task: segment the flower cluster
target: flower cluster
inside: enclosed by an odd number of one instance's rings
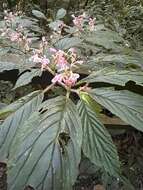
[[[93,18],[89,18],[89,23],[88,21],[89,26],[89,30],[92,31],[94,31],[95,27],[95,20],[97,19]]]
[[[27,51],[29,51],[31,42],[31,39],[26,36],[24,32],[26,30],[18,23],[15,24],[15,22],[18,16],[21,16],[18,14],[22,14],[20,13],[14,13],[5,11],[4,14],[5,12],[4,21],[4,26],[1,30],[0,28],[0,34],[1,32],[0,36],[10,40],[12,42],[16,42],[20,45]]]
[[[82,64],[84,62],[80,60],[79,59],[77,55],[76,50],[74,48],[70,48],[67,52],[61,50],[57,50],[52,48],[52,49],[49,50],[53,53],[52,58],[53,56],[53,61],[55,65],[58,72],[62,72],[61,71],[70,69],[78,64]]]
[[[84,12],[83,14],[76,17],[75,15],[72,15],[73,19],[73,22],[75,26],[80,30],[78,31],[83,31],[83,27],[85,20],[86,16]]]
[[[70,87],[74,86],[76,83],[78,78],[80,77],[79,74],[75,73],[73,73],[72,69],[78,65],[78,64],[82,64],[84,62],[78,58],[76,51],[74,48],[70,48],[67,52],[61,50],[57,50],[53,49],[53,61],[52,59],[54,66],[55,64],[56,72],[57,72],[55,76],[52,81],[54,83],[59,83],[67,86]]]
[[[33,56],[29,59],[35,63],[41,63],[41,70],[47,69],[48,67],[48,63],[49,65],[50,61],[46,56],[45,54],[44,56],[44,50],[47,48],[48,44],[48,43],[45,37],[42,37],[42,40],[39,45],[39,49],[34,49],[33,52]]]
[[[42,55],[37,53],[36,51],[33,56],[32,55],[31,60],[35,63],[41,63],[41,69],[43,70],[47,68],[47,66],[50,62],[51,61],[47,58],[45,57],[47,56],[42,56]]]
[[[74,48],[71,48],[67,51],[57,50],[54,48],[49,48],[49,52],[51,53],[51,57],[50,59],[48,58],[44,55],[42,53],[40,50],[36,50],[31,58],[32,61],[36,63],[41,63],[41,66],[42,70],[48,70],[53,72],[51,73],[55,75],[52,81],[52,83],[58,83],[64,85],[68,87],[71,87],[75,85],[78,78],[79,78],[79,74],[73,72],[73,68],[77,66],[78,64],[82,64],[83,62],[84,61],[80,60]]]
[[[72,15],[71,15],[73,19],[73,23],[76,29],[76,32],[82,32],[86,29],[92,31],[96,30],[95,29],[95,20],[97,19],[88,16],[88,15],[85,14],[87,13],[84,13],[78,16]],[[68,28],[70,31],[71,27],[67,25],[62,21],[60,20],[53,22],[55,24],[51,25],[52,30],[53,28],[53,35],[50,35],[53,37],[54,34],[54,38],[57,34],[57,36],[61,36],[62,34],[63,29],[64,31],[68,31]]]
[[[61,74],[56,74],[54,78],[52,79],[52,83],[57,83],[68,86],[69,87],[71,87],[75,85],[77,81],[77,79],[81,76],[79,74],[75,73],[74,73],[71,71],[66,71],[68,72],[59,73]]]
[[[72,15],[73,19],[74,26],[79,30],[77,31],[83,31],[84,29],[85,23],[87,23],[88,28],[90,31],[94,31],[95,27],[95,18],[88,17],[84,12],[83,14],[78,16]]]
[[[35,63],[40,63],[41,65],[41,70],[44,71],[48,70],[48,71],[52,73],[53,77],[53,78],[51,82],[54,84],[58,83],[59,84],[66,87],[71,88],[76,85],[76,83],[80,76],[79,74],[74,72],[78,65],[83,64],[83,60],[80,59],[75,48],[69,48],[71,49],[65,51],[56,49],[54,48],[50,48],[50,47],[45,37],[42,37],[42,39],[39,45],[39,49],[33,49],[33,54],[30,59],[32,61]],[[14,14],[10,11],[9,13],[5,11],[5,15],[4,20],[5,24],[3,28],[3,29],[0,30],[1,34],[1,36],[8,38],[11,42],[16,42],[27,50],[30,50],[31,39],[27,37],[29,36],[25,32],[25,28],[23,28],[20,24],[15,22],[16,19],[19,14],[19,13]],[[79,32],[84,31],[85,28],[88,27],[88,30],[93,31],[95,26],[95,19],[87,16],[84,12],[83,14],[78,16],[72,15],[74,25]],[[58,29],[54,29],[53,36],[54,34],[59,34],[60,38],[61,38],[63,28],[68,26],[64,24],[63,20],[59,22]]]

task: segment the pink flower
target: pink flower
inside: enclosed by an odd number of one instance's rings
[[[52,83],[58,83],[56,82],[61,83],[62,83],[63,78],[63,74],[56,74],[54,78],[52,79]]]
[[[50,60],[44,56],[41,60],[41,63],[44,65],[48,65],[50,62]]]
[[[66,57],[66,53],[64,51],[60,50],[58,51],[57,51],[54,57],[54,61],[56,65],[57,69],[59,72],[63,70],[67,70],[69,68],[69,64]]]
[[[48,43],[45,37],[43,35],[42,39],[41,46],[43,46],[43,47],[48,45]]]
[[[9,34],[10,39],[12,42],[16,42],[21,41],[21,34],[17,32],[13,32]]]
[[[35,63],[41,63],[41,69],[44,70],[50,62],[51,61],[47,58],[45,57],[47,56],[41,57],[40,56],[40,55],[36,53],[37,54],[35,54],[29,59],[31,60]]]
[[[73,19],[73,22],[76,27],[81,31],[83,30],[83,26],[84,22],[85,14],[83,14],[76,17],[75,15],[72,15]]]
[[[79,60],[78,57],[77,53],[76,52],[75,48],[71,48],[67,51],[70,53],[69,57],[70,55],[71,62],[71,66],[73,66],[79,64],[79,65],[83,64],[83,60]]]
[[[75,85],[77,81],[77,79],[81,76],[79,74],[75,73],[74,74],[71,70],[70,72],[58,74],[56,74],[56,76],[52,79],[52,83],[57,83],[57,82],[65,85],[69,87],[71,87]]]
[[[40,63],[42,60],[39,56],[38,54],[34,54],[31,58],[31,60],[35,63]]]
[[[60,50],[57,51],[55,56],[58,57],[62,57],[66,55],[66,53],[64,51]]]
[[[50,62],[50,60],[48,58],[44,57],[41,59],[41,65],[42,63],[41,70],[44,70]]]
[[[89,18],[89,27],[90,31],[94,31],[95,25],[95,18],[91,19],[93,18]]]
[[[57,68],[57,69],[59,72],[65,70],[69,69],[69,65],[65,57],[60,57],[57,61],[57,66],[56,64]]]
[[[56,53],[58,51],[54,48],[49,48],[49,51],[52,53]]]
[[[61,50],[56,51],[58,50],[52,48],[52,49],[49,50],[53,52],[54,52],[53,59],[53,61],[55,65],[58,72],[65,71],[63,70],[67,71],[68,70],[73,66],[77,64],[82,64],[83,62],[82,60],[78,60],[78,57],[75,49],[74,48],[70,48],[67,52],[67,53]]]
[[[69,77],[68,75],[63,78],[63,83],[64,81],[65,85],[71,87],[75,85],[77,81],[78,78],[80,77],[79,74],[70,72],[70,73]]]

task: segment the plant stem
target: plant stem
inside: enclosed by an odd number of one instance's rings
[[[55,75],[55,72],[49,67],[45,68],[53,75]]]
[[[78,96],[80,92],[79,89],[71,89],[71,92],[73,92],[77,94]]]
[[[43,93],[45,93],[54,87],[55,84],[50,84],[50,85],[46,87],[43,91]]]
[[[70,90],[67,90],[66,99],[69,99],[70,94]]]

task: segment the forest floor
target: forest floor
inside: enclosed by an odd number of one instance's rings
[[[115,135],[113,138],[118,150],[118,151],[122,165],[123,174],[126,176],[133,185],[135,189],[136,190],[143,190],[143,169],[142,171],[143,165],[143,161],[142,163],[143,157],[143,135],[140,133],[136,131],[132,130],[133,131],[127,131],[123,134],[119,135]],[[80,175],[76,185],[75,190],[116,190],[130,190],[129,188],[119,185],[117,181],[115,179],[111,179],[107,182],[106,187],[103,185],[98,174],[93,172],[94,173],[88,174],[90,173],[86,173],[87,169],[85,173]]]

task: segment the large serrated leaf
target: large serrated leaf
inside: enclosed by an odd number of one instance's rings
[[[14,53],[2,53],[4,54],[0,55],[0,72],[12,70],[16,69],[20,71],[21,72],[22,72],[30,68],[30,67],[34,67],[35,65],[36,64],[28,60],[30,59],[24,54],[25,55],[21,55]]]
[[[81,127],[81,122],[79,118],[78,112],[75,106],[72,101],[60,96],[56,98],[52,99],[45,102],[39,107],[39,111],[34,112],[24,125],[24,127],[20,128],[17,135],[13,148],[15,144],[18,144],[16,151],[11,151],[9,157],[10,172],[8,170],[8,182],[9,190],[22,190],[27,184],[33,187],[37,190],[72,190],[72,186],[76,179],[78,172],[78,165],[80,161],[81,149],[82,136]]]
[[[42,70],[38,69],[31,69],[31,71],[28,71],[24,73],[21,75],[20,76],[17,81],[14,87],[14,89],[15,89],[22,86],[26,85],[30,83],[34,77],[39,76],[43,75],[42,74]]]
[[[30,116],[32,112],[34,112],[41,102],[42,102],[43,98],[43,93],[40,92],[42,91],[35,91],[37,92],[33,92],[27,96],[22,99],[21,99],[15,103],[13,103],[10,107],[10,105],[6,108],[4,108],[3,113],[8,112],[12,112],[9,117],[7,117],[0,127],[0,159],[1,161],[6,159],[9,155],[12,143],[13,142],[15,137],[18,130],[25,122]]]
[[[39,91],[34,91],[36,92],[33,92],[25,96],[10,104],[1,109],[0,110],[0,119],[2,119],[2,118],[7,116],[12,113],[16,111],[25,104],[29,101],[34,97],[39,94]]]
[[[122,70],[118,70],[109,68],[105,68],[105,69],[100,70],[96,72],[92,72],[88,77],[82,80],[83,81],[90,83],[99,82],[103,82],[113,84],[124,86],[128,81],[132,81],[136,82],[137,85],[141,85],[142,87],[143,83],[143,72],[141,71],[136,71]]]
[[[82,120],[83,132],[83,139],[82,148],[85,155],[86,156],[96,165],[102,168],[111,175],[118,177],[120,172],[119,171],[120,166],[118,156],[115,145],[113,143],[110,135],[106,129],[103,125],[97,118],[96,114],[95,113],[89,105],[83,100],[82,100],[78,103],[78,107],[80,115]]]
[[[130,92],[126,90],[116,91],[114,89],[106,88],[98,88],[90,91],[90,94],[93,99],[103,106],[109,110],[114,114],[119,117],[124,121],[137,129],[141,131],[143,131],[143,96]]]
[[[139,67],[141,67],[142,69],[143,65],[143,61],[142,63],[143,58],[142,54],[138,53],[139,54],[135,54],[133,51],[131,54],[132,55],[120,54],[100,54],[97,56],[92,58],[90,62],[91,62],[94,67],[94,64],[99,64],[107,66],[105,67],[112,65],[110,64],[117,66],[117,68],[121,67],[121,68],[123,67],[124,68],[128,66],[133,66],[131,65]]]
[[[73,37],[69,38],[67,37],[65,38],[64,38],[55,43],[55,45],[54,45],[57,49],[64,50],[68,49],[72,47],[74,47],[81,43],[81,39],[77,37]]]
[[[85,37],[84,38],[86,43],[90,43],[96,45],[101,46],[107,49],[115,49],[121,46],[120,45],[119,43],[122,43],[124,41],[122,37],[117,33],[113,31],[109,30],[105,29],[107,30],[98,30],[93,32],[92,35],[90,32],[90,35],[85,35]]]
[[[4,62],[0,61],[0,72],[2,72],[6,70],[9,71],[7,70],[19,69],[18,65],[14,64],[16,63],[10,62]]]

